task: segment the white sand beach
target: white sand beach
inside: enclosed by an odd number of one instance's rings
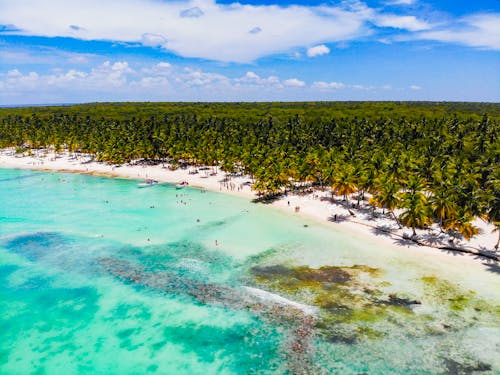
[[[299,215],[331,226],[363,241],[387,246],[425,258],[424,262],[457,262],[480,265],[486,267],[488,262],[495,262],[473,254],[442,250],[436,247],[451,247],[450,236],[440,233],[438,228],[434,227],[429,230],[418,230],[418,239],[433,246],[422,246],[403,238],[411,234],[411,229],[407,228],[400,229],[392,218],[378,209],[374,213],[366,201],[361,201],[359,208],[347,209],[339,196],[332,201],[330,191],[316,191],[306,194],[289,194],[269,204],[293,215]],[[167,164],[153,165],[135,165],[129,164],[117,166],[94,161],[91,156],[64,152],[57,154],[47,150],[34,151],[31,155],[17,155],[13,148],[0,150],[0,167],[79,173],[143,180],[152,178],[161,182],[176,184],[185,180],[189,186],[236,195],[252,200],[258,196],[251,189],[251,179],[247,176],[228,176],[222,171],[215,172],[214,168],[204,168],[169,169]],[[494,257],[499,256],[494,250],[498,234],[493,232],[494,226],[477,219],[474,223],[480,230],[480,234],[467,241],[457,238],[452,246],[474,252],[482,252]],[[191,174],[196,169],[197,173]],[[357,199],[351,201],[357,203]]]

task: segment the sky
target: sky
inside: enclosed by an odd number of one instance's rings
[[[228,0],[0,0],[0,105],[68,103],[107,101],[267,101],[374,100],[477,101],[500,102],[500,0],[308,0],[241,0],[237,2]]]

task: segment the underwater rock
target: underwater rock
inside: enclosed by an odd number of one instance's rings
[[[349,273],[338,267],[325,266],[318,269],[311,268],[306,266],[293,268],[288,268],[282,265],[272,265],[270,266],[258,266],[251,268],[251,273],[257,277],[268,279],[279,277],[290,277],[302,281],[334,283],[344,283],[352,279]]]
[[[325,266],[318,269],[315,269],[307,267],[298,267],[294,273],[296,278],[303,281],[310,281],[324,283],[343,283],[347,282],[351,280],[351,275],[347,272],[341,268],[337,267],[329,266]]]
[[[492,367],[490,364],[478,361],[474,361],[473,363],[461,363],[450,358],[444,358],[444,364],[447,370],[447,373],[452,374],[460,375],[465,374],[469,374],[477,372],[482,372],[491,371]]]
[[[392,306],[397,306],[409,308],[414,305],[419,305],[422,303],[419,301],[397,296],[397,295],[393,294],[389,294],[387,302],[386,300],[381,303]]]
[[[293,276],[293,271],[285,266],[279,265],[273,265],[271,266],[257,266],[250,269],[254,276],[265,278],[270,278],[278,276],[280,277],[287,276]]]

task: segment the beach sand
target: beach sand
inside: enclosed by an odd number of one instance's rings
[[[358,240],[394,248],[422,258],[422,262],[438,263],[471,264],[484,268],[491,267],[491,262],[495,262],[476,255],[444,250],[433,247],[418,245],[411,241],[402,239],[403,235],[411,235],[411,229],[405,228],[399,229],[393,219],[376,209],[375,219],[367,203],[361,203],[359,209],[350,209],[356,216],[352,216],[338,196],[332,203],[330,192],[315,191],[308,194],[301,195],[289,194],[271,203],[271,205],[292,215],[299,215],[333,227],[351,235]],[[226,174],[220,171],[215,175],[210,175],[214,169],[201,170],[196,174],[189,174],[194,168],[170,170],[167,165],[124,165],[118,166],[94,161],[90,156],[63,152],[59,154],[46,150],[34,151],[32,155],[16,155],[13,148],[0,150],[0,167],[89,174],[143,180],[152,178],[161,182],[176,184],[186,180],[190,186],[230,194],[250,199],[258,197],[249,184],[252,180],[247,176],[231,177],[228,184],[224,182]],[[493,232],[494,226],[477,219],[473,224],[479,227],[481,233],[469,241],[455,239],[455,246],[474,251],[482,251],[492,255],[498,234]],[[450,237],[439,233],[436,226],[432,231],[418,230],[419,237],[435,246],[449,246]],[[295,207],[300,207],[298,213]],[[357,203],[357,199],[350,202]],[[385,233],[388,229],[392,233]]]

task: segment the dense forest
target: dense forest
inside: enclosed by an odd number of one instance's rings
[[[52,146],[56,149],[94,154],[98,160],[111,163],[122,163],[140,158],[216,166],[227,172],[242,172],[255,178],[254,189],[268,197],[299,186],[327,187],[347,201],[357,191],[357,199],[370,198],[371,205],[386,209],[401,223],[415,230],[436,223],[444,230],[454,230],[468,239],[478,232],[471,222],[476,217],[493,222],[498,230],[500,223],[500,143],[498,138],[500,126],[500,104],[476,103],[411,103],[367,102],[331,103],[312,102],[304,103],[107,103],[51,107],[13,108],[0,109],[0,147],[16,146],[19,150]],[[403,210],[397,218],[393,213],[397,207]]]

